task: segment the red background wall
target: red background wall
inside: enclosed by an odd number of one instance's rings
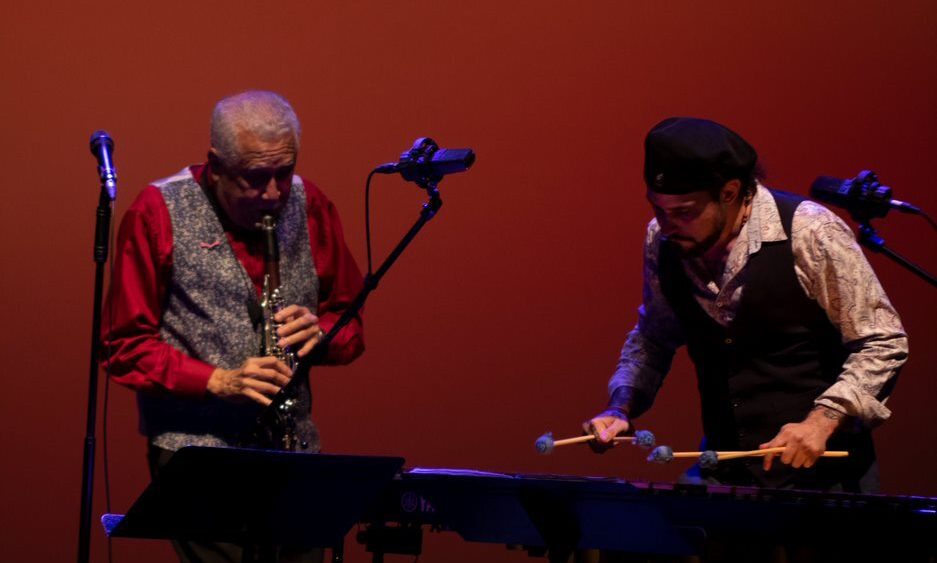
[[[574,473],[663,481],[673,479],[685,466],[648,466],[630,449],[593,457],[584,447],[538,458],[532,441],[547,429],[568,436],[604,403],[605,386],[639,300],[641,239],[648,217],[640,176],[642,137],[651,124],[668,115],[699,115],[721,120],[746,136],[761,151],[771,185],[802,193],[819,173],[846,177],[870,167],[903,198],[937,213],[932,173],[937,135],[937,5],[932,0],[893,2],[495,2],[103,2],[91,3],[7,2],[0,27],[3,124],[0,155],[6,190],[0,218],[4,243],[2,440],[0,544],[5,561],[61,561],[75,557],[92,285],[91,248],[98,179],[86,145],[91,131],[105,127],[115,139],[120,181],[119,217],[144,183],[204,158],[210,109],[219,97],[248,88],[277,89],[294,103],[305,128],[299,170],[323,186],[341,210],[351,248],[363,262],[363,178],[371,166],[393,159],[418,136],[432,135],[445,147],[473,146],[479,156],[474,170],[443,182],[444,208],[374,294],[367,314],[368,352],[354,366],[315,373],[316,413],[329,452],[404,455],[409,465],[469,467],[496,471]],[[889,404],[895,416],[877,432],[885,492],[937,495],[937,428],[929,413],[935,401],[935,290],[878,255],[870,258],[911,335],[912,357]],[[109,424],[112,509],[123,512],[145,485],[144,441],[136,433],[133,394],[112,387]],[[668,444],[690,448],[700,435],[693,375],[682,355],[645,424]],[[416,217],[422,194],[395,178],[379,178],[373,200],[376,253],[381,257]],[[880,224],[889,244],[936,272],[935,232],[918,218],[893,216]],[[428,537],[423,561],[521,561],[524,555],[435,534]],[[115,561],[171,561],[169,547],[159,542],[114,541]],[[94,560],[105,557],[104,534],[94,527]],[[95,513],[105,510],[99,463]],[[362,550],[349,545],[350,561],[364,561]]]

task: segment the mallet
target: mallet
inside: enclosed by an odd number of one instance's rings
[[[550,454],[555,447],[572,444],[583,443],[596,439],[595,435],[590,434],[576,437],[557,440],[553,439],[552,432],[548,432],[536,439],[535,447],[539,454]],[[635,445],[647,448],[653,447],[655,443],[655,437],[652,432],[645,430],[640,430],[635,432],[634,436],[617,436],[613,439],[615,443],[629,442]]]
[[[779,447],[745,451],[715,451],[711,450],[701,451],[674,452],[671,447],[663,445],[655,448],[648,457],[647,461],[658,463],[668,463],[677,458],[698,458],[701,467],[708,468],[715,467],[719,461],[749,457],[762,457],[769,454],[780,454],[787,448]],[[834,458],[849,456],[849,451],[826,451],[820,456]]]

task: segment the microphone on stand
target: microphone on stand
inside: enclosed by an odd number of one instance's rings
[[[78,563],[88,563],[90,556],[90,540],[93,499],[97,414],[98,373],[102,347],[101,341],[102,307],[105,267],[108,257],[108,250],[113,201],[116,199],[117,177],[112,158],[114,143],[110,136],[102,129],[92,134],[90,141],[90,150],[97,160],[101,186],[96,214],[93,256],[95,267],[91,337],[91,348],[88,381],[89,386],[85,437],[83,454],[80,515],[79,520]]]
[[[90,139],[90,149],[92,154],[96,157],[98,164],[98,170],[102,186],[106,188],[109,197],[112,201],[116,199],[117,183],[117,177],[116,170],[113,165],[113,159],[114,141],[106,131],[100,130],[93,133]]]
[[[918,214],[926,219],[936,229],[937,223],[925,212],[918,207],[906,202],[893,199],[891,188],[881,185],[873,171],[861,171],[855,178],[846,180],[825,176],[818,177],[811,186],[811,196],[815,199],[841,207],[848,210],[853,219],[860,223],[857,237],[860,244],[876,252],[882,253],[937,288],[937,278],[926,271],[918,265],[886,246],[884,241],[877,233],[870,221],[875,218],[883,218],[892,209],[906,213]]]
[[[441,149],[433,139],[426,137],[417,139],[411,149],[401,154],[400,160],[396,163],[389,163],[383,164],[374,169],[375,173],[385,174],[400,173],[405,180],[419,183],[420,181],[439,182],[445,175],[467,171],[474,164],[476,156],[471,148],[458,149]]]
[[[880,184],[874,172],[870,171],[862,171],[857,177],[850,179],[843,179],[827,176],[820,176],[812,183],[810,191],[811,195],[814,199],[847,209],[857,220],[864,221],[877,217],[885,217],[889,210],[894,210],[905,213],[921,214],[921,209],[909,203],[892,198],[892,189]]]

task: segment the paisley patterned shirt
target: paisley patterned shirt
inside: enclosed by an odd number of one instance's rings
[[[805,200],[797,208],[793,218],[791,240],[796,276],[805,293],[825,310],[832,324],[839,330],[850,353],[836,382],[815,399],[815,403],[856,418],[870,428],[891,416],[885,404],[894,379],[908,355],[908,341],[900,320],[849,228],[836,214],[815,203]],[[643,303],[639,308],[639,320],[624,344],[616,370],[609,382],[609,393],[622,386],[632,387],[643,397],[652,402],[670,367],[676,349],[685,343],[675,314],[661,291],[658,276],[658,262],[661,234],[656,219],[649,223],[645,242]],[[694,288],[694,296],[703,309],[719,324],[726,326],[735,318],[745,285],[745,268],[749,257],[760,250],[762,242],[786,240],[776,203],[768,190],[760,184],[752,201],[751,214],[731,247],[721,279],[713,282],[699,258],[683,259],[683,266]]]

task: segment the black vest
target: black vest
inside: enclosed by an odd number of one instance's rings
[[[662,291],[677,315],[686,338],[689,355],[696,366],[701,403],[706,450],[752,450],[773,438],[784,424],[802,421],[814,406],[813,401],[835,382],[849,353],[841,343],[841,335],[829,321],[823,309],[805,294],[797,279],[791,243],[791,226],[795,209],[804,198],[772,190],[787,240],[764,243],[759,251],[751,255],[741,275],[745,276],[742,297],[735,319],[725,328],[712,319],[693,297],[692,283],[686,275],[676,248],[665,240],[660,247],[659,275]],[[777,462],[769,473],[762,471],[760,458],[723,462],[710,475],[727,484],[826,489],[839,485],[848,490],[857,490],[859,481],[875,460],[869,431],[839,430],[829,441],[826,448],[850,450],[849,459],[820,459],[813,468],[794,470]]]

